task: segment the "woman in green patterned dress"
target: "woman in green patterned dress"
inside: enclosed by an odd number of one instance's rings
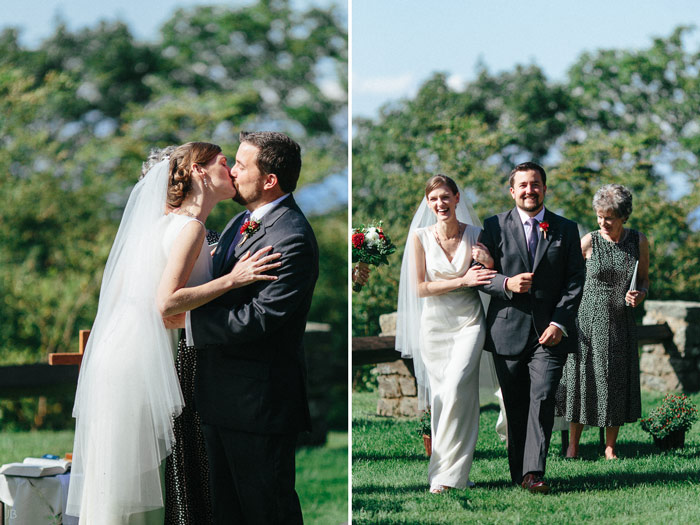
[[[577,320],[579,344],[578,352],[569,355],[564,370],[558,397],[558,410],[570,424],[570,441],[566,456],[570,458],[578,457],[579,441],[584,425],[606,427],[605,459],[616,459],[615,446],[620,426],[625,423],[634,422],[641,416],[641,405],[636,327],[632,308],[638,307],[647,296],[649,285],[649,244],[643,233],[623,227],[632,212],[632,195],[628,189],[618,184],[608,184],[599,189],[592,200],[600,229],[585,235],[580,242],[586,263],[586,278]],[[636,283],[632,282],[636,268]]]

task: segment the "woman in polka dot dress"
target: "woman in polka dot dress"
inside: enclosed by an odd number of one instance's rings
[[[581,242],[583,254],[586,260],[586,277],[581,305],[578,312],[579,350],[568,357],[558,393],[557,412],[570,422],[570,441],[566,457],[577,458],[579,442],[584,425],[606,427],[605,455],[607,459],[616,459],[615,446],[620,426],[625,423],[635,422],[641,415],[641,405],[636,327],[633,310],[646,298],[649,286],[649,244],[643,233],[623,227],[632,212],[632,194],[622,185],[610,184],[600,188],[593,198],[593,205],[600,229],[584,236]],[[631,283],[636,270],[636,283]]]

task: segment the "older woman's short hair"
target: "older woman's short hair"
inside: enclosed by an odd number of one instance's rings
[[[616,215],[624,220],[628,219],[632,212],[633,206],[633,198],[631,192],[624,186],[617,184],[607,184],[599,189],[595,194],[592,202],[595,212],[612,210]]]

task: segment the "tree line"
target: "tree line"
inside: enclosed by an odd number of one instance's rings
[[[6,27],[0,34],[0,187],[3,198],[0,217],[0,364],[43,362],[49,352],[75,350],[78,328],[89,328],[95,315],[102,271],[125,204],[151,148],[197,140],[215,142],[233,159],[240,130],[271,129],[286,132],[301,144],[304,164],[300,186],[347,171],[347,23],[344,12],[338,7],[293,9],[288,0],[264,0],[242,7],[199,7],[176,10],[164,24],[154,42],[137,41],[123,22],[103,22],[73,32],[60,22],[50,36],[33,50],[21,45],[19,29]],[[346,209],[342,203],[330,212],[310,218],[319,240],[322,270],[309,320],[332,323],[339,344],[347,344]],[[220,231],[239,207],[233,203],[223,203],[211,214],[207,227]]]

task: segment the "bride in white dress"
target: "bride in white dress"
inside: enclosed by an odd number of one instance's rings
[[[262,273],[279,266],[279,254],[265,255],[269,247],[237,263],[230,274],[211,281],[211,257],[205,238],[204,222],[216,203],[237,194],[226,158],[215,144],[192,142],[176,148],[167,160],[157,163],[132,190],[104,272],[97,315],[92,328],[81,367],[74,409],[76,428],[67,514],[80,517],[80,524],[119,525],[141,523],[163,523],[162,462],[173,449],[173,419],[182,411],[183,401],[174,365],[174,331],[167,330],[163,319],[168,317],[168,327],[181,326],[184,312],[206,303],[229,290],[259,280],[272,280],[276,277]]]
[[[428,404],[431,408],[432,446],[428,475],[431,493],[440,493],[451,488],[462,489],[472,485],[469,475],[478,435],[480,396],[497,396],[498,385],[490,355],[481,353],[486,331],[483,305],[475,286],[488,283],[496,271],[490,270],[493,260],[485,247],[476,241],[481,231],[474,213],[461,198],[458,187],[452,179],[443,175],[436,175],[427,181],[424,201],[412,222],[405,251],[401,274],[397,328],[397,348],[403,356],[413,358],[421,405]],[[499,421],[498,431],[502,433],[504,421]],[[482,265],[471,266],[473,259]]]

